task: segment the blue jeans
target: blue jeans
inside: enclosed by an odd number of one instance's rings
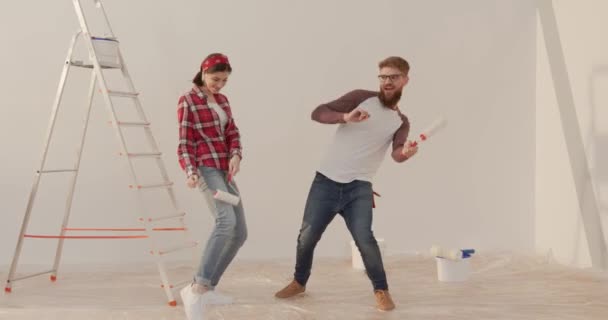
[[[338,183],[317,172],[311,187],[305,207],[304,216],[297,243],[297,253],[294,277],[297,282],[305,286],[311,274],[314,250],[323,233],[336,214],[340,214],[344,219],[349,230],[361,254],[368,276],[372,283],[374,290],[388,290],[388,285],[380,251],[376,240],[371,229],[372,223],[373,194],[371,182],[356,180],[349,183]]]
[[[226,172],[215,168],[205,167],[199,167],[199,174],[200,176],[208,186],[206,200],[210,202],[210,206],[215,219],[215,226],[207,242],[201,261],[198,272],[196,273],[194,281],[210,289],[214,289],[221,277],[236,254],[247,238],[247,230],[242,201],[236,207],[212,198],[212,194],[217,190],[221,190],[239,196],[238,190],[234,181],[227,183]]]

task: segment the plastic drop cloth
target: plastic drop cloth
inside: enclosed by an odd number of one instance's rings
[[[516,319],[523,320],[608,319],[608,273],[564,267],[541,258],[515,255],[477,255],[472,258],[472,273],[469,280],[459,283],[438,282],[435,259],[429,256],[389,256],[385,260],[390,289],[397,308],[390,312],[377,312],[370,283],[363,272],[352,269],[350,258],[316,258],[306,295],[289,300],[276,300],[273,294],[291,280],[294,265],[289,260],[255,262],[238,260],[229,268],[218,288],[223,293],[235,297],[235,303],[228,306],[211,306],[206,311],[206,319],[246,319],[250,320],[293,319],[363,319],[367,320],[386,319],[467,319]],[[152,320],[186,319],[181,304],[174,308],[167,306],[164,292],[159,288],[160,282],[154,265],[136,266],[122,266],[98,267],[71,266],[62,267],[58,282],[52,283],[44,276],[17,282],[13,288],[13,293],[0,295],[0,319],[14,320],[29,319],[91,319]],[[191,277],[193,269],[182,264],[176,266],[170,273],[171,279],[187,280]],[[0,277],[4,282],[7,269],[3,267]]]

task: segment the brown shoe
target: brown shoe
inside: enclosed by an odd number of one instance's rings
[[[377,290],[376,292],[375,290],[375,294],[377,305],[377,309],[381,311],[389,311],[395,308],[395,305],[392,299],[388,290]]]
[[[295,280],[293,280],[293,281],[280,291],[276,292],[275,297],[278,298],[282,299],[289,298],[304,292],[305,291],[305,287],[300,284]]]

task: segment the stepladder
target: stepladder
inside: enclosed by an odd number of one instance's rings
[[[115,36],[101,0],[72,0],[80,28],[71,40],[54,100],[39,167],[35,173],[15,250],[9,270],[5,288],[6,293],[12,292],[14,284],[19,281],[48,274],[51,280],[56,282],[65,240],[74,239],[120,240],[139,239],[146,241],[160,275],[160,286],[163,290],[170,306],[176,306],[175,289],[192,280],[187,278],[180,282],[170,282],[168,269],[169,254],[197,248],[197,243],[192,241],[184,221],[186,214],[180,208],[160,150],[152,131],[151,126],[122,54],[119,41]],[[119,147],[118,155],[130,182],[124,186],[126,192],[132,194],[137,212],[129,217],[139,225],[135,227],[74,227],[70,225],[73,203],[92,111],[96,94],[100,95],[109,117],[109,133],[113,131]],[[73,162],[58,168],[47,168],[49,149],[57,127],[59,111],[72,106],[63,103],[71,72],[75,68],[91,72],[86,99],[86,108],[81,126],[73,131],[78,138],[76,155]],[[29,227],[35,215],[34,208],[38,193],[42,193],[41,180],[52,175],[67,175],[68,187],[62,221],[57,223],[59,229],[57,233],[45,234],[30,233]],[[16,272],[23,252],[23,243],[27,241],[51,240],[57,242],[53,263],[50,269],[26,275]],[[103,26],[104,34],[93,34],[89,21],[92,15],[96,16]],[[142,141],[136,151],[127,141],[132,130],[138,131]],[[121,119],[116,105],[133,110],[134,119]],[[154,200],[163,202],[163,206],[151,203],[148,192],[155,192]],[[75,48],[81,44],[87,53],[78,56]],[[116,90],[109,79],[120,79],[121,83]],[[137,169],[139,165],[145,167],[148,171]],[[85,10],[85,2],[91,9]],[[208,198],[206,204],[211,205]]]

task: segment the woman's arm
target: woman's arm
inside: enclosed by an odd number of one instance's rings
[[[183,96],[179,99],[178,110],[179,134],[178,157],[180,165],[186,172],[188,176],[190,176],[197,173],[196,160],[195,154],[199,139],[197,138],[198,134],[194,128],[194,117],[190,108],[191,107],[186,98]]]

